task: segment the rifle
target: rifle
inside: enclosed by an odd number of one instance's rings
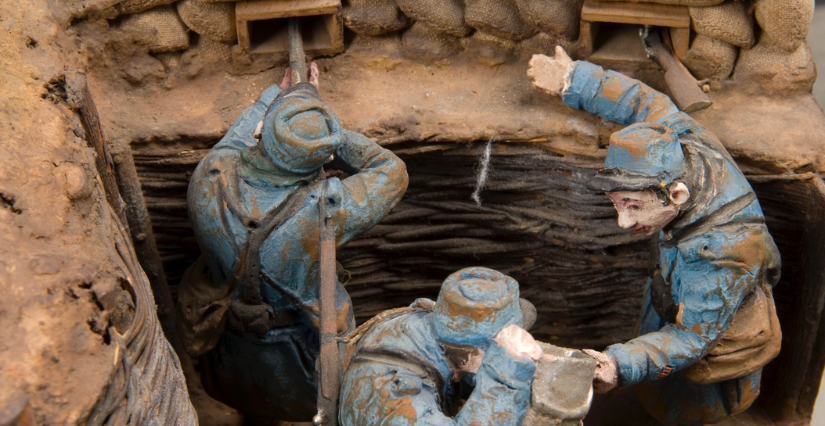
[[[683,111],[689,113],[709,107],[712,103],[711,99],[704,93],[695,79],[681,62],[671,55],[671,49],[665,45],[657,31],[650,31],[650,26],[645,26],[640,32],[648,57],[658,64],[665,73],[665,81],[671,93],[671,97],[675,104]]]
[[[319,379],[317,401],[317,413],[312,420],[314,426],[338,426],[337,415],[337,406],[339,391],[339,379],[340,363],[337,336],[337,286],[335,240],[330,217],[327,212],[326,199],[328,183],[325,179],[321,196],[318,203],[319,215],[319,253],[320,287],[319,291],[320,307],[320,353],[317,365]],[[292,86],[307,81],[306,59],[298,19],[293,18],[288,21],[289,43],[289,62]]]

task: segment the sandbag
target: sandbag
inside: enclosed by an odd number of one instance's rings
[[[648,3],[667,4],[671,5],[694,6],[713,6],[717,5],[721,3],[726,0],[598,0],[601,1],[616,1],[638,3]]]
[[[377,36],[356,35],[349,46],[347,51],[358,52],[372,56],[392,56],[401,51],[401,34],[396,32]]]
[[[549,56],[554,56],[556,45],[563,47],[568,54],[575,58],[576,54],[574,42],[557,35],[540,32],[532,37],[520,42],[520,53],[522,57],[530,58],[535,54],[543,54]]]
[[[473,29],[464,21],[464,7],[461,0],[395,0],[398,7],[409,17],[418,22],[426,24],[431,30],[442,33],[458,37],[462,37],[469,34]]]
[[[177,4],[177,9],[180,16],[184,23],[197,34],[208,37],[213,40],[224,42],[234,42],[237,38],[235,15],[235,4],[230,2],[224,3],[211,3],[200,0],[180,0]]]
[[[189,37],[187,28],[178,15],[174,7],[170,5],[165,5],[136,14],[127,15],[122,21],[121,28],[124,32],[128,32],[137,42],[147,47],[150,52],[168,52],[186,49],[189,45]]]
[[[530,37],[536,33],[535,27],[522,19],[519,13],[515,0],[466,0],[466,4],[464,17],[467,24],[476,29],[501,38],[512,40],[521,40]]]
[[[511,40],[501,38],[479,31],[475,31],[472,35],[461,39],[461,42],[464,48],[465,56],[469,56],[474,60],[490,67],[494,67],[509,61],[512,57],[517,47],[517,43]]]
[[[392,0],[350,0],[343,10],[343,19],[345,26],[358,34],[370,36],[377,36],[393,32],[399,31],[410,25],[411,21],[397,6]]]
[[[805,40],[812,20],[815,5],[814,0],[754,0],[756,22],[771,39],[775,45],[789,52],[795,51]]]
[[[727,78],[731,74],[737,56],[738,48],[728,43],[698,33],[692,42],[686,56],[681,60],[684,64],[697,79],[703,79],[722,80]]]
[[[191,47],[183,56],[189,60],[196,57],[207,63],[229,62],[232,57],[232,43],[213,40],[206,36],[202,36],[198,38],[197,44]]]
[[[710,37],[738,47],[750,48],[755,41],[754,37],[753,18],[747,13],[748,4],[740,0],[730,0],[717,6],[705,7],[690,7],[691,24],[693,29],[696,33]]]
[[[745,87],[754,88],[760,93],[772,93],[786,95],[794,93],[811,93],[816,76],[816,70],[812,53],[806,42],[802,42],[796,50],[790,52],[775,44],[767,34],[763,33],[754,47],[750,49],[742,49],[734,69],[733,79],[750,83]]]
[[[114,5],[113,9],[116,11],[116,15],[121,15],[138,13],[160,6],[173,3],[177,0],[123,0]]]
[[[421,22],[416,22],[402,35],[402,51],[405,56],[415,59],[426,61],[435,61],[449,57],[458,53],[461,47],[459,38],[437,32]]]
[[[534,26],[540,31],[559,36],[567,40],[572,41],[577,39],[579,35],[581,16],[581,11],[584,0],[517,0],[516,2],[522,19]]]

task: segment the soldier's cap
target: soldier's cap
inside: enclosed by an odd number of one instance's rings
[[[316,88],[308,83],[301,83],[279,93],[267,110],[264,119],[261,135],[261,144],[266,155],[279,168],[288,172],[300,175],[310,174],[322,166],[336,150],[342,139],[342,129],[337,115],[321,101]]]
[[[473,267],[460,270],[450,275],[443,283],[433,313],[433,324],[438,339],[447,343],[485,348],[496,335],[505,327],[511,324],[522,325],[523,317],[519,301],[519,284],[512,278],[492,269],[480,267]]]
[[[664,189],[684,173],[684,155],[678,135],[666,126],[654,123],[635,123],[611,135],[604,167],[586,185],[589,190],[606,192],[627,191],[641,191],[656,188]]]

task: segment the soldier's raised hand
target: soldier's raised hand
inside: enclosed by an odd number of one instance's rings
[[[530,333],[515,324],[511,324],[501,330],[494,339],[497,344],[505,349],[512,356],[516,358],[526,359],[530,359],[535,362],[542,356],[543,352],[541,348],[537,343]]]
[[[561,46],[556,46],[554,58],[539,54],[534,55],[529,62],[529,68],[526,74],[534,79],[533,84],[547,93],[556,96],[562,91],[571,69],[573,62]]]

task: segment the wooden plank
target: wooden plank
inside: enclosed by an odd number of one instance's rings
[[[690,28],[690,18],[687,6],[682,6],[646,3],[612,2],[602,2],[594,0],[585,0],[582,10],[581,20],[595,22],[607,22],[682,28]]]
[[[252,21],[304,16],[336,14],[341,6],[340,0],[259,0],[257,1],[241,1],[236,4],[236,21]]]
[[[254,53],[268,54],[273,53],[288,53],[288,40],[286,28],[286,19],[296,17],[314,21],[301,30],[304,38],[304,49],[307,54],[322,56],[343,52],[343,27],[340,0],[297,0],[281,1],[263,0],[238,2],[236,6],[236,21],[240,46]],[[269,34],[261,40],[253,40],[251,26],[260,21],[271,21]]]

